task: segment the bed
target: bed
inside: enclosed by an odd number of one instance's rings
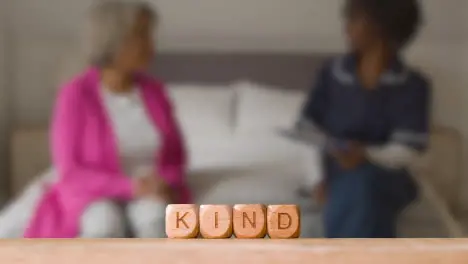
[[[310,200],[297,194],[298,186],[314,183],[320,175],[316,151],[293,142],[279,135],[277,129],[289,126],[294,122],[302,101],[314,78],[314,73],[322,63],[333,55],[329,54],[213,53],[165,53],[158,56],[150,70],[166,83],[189,148],[190,164],[187,176],[198,204],[227,204],[250,203],[277,204],[300,204],[302,211],[302,237],[320,237],[322,233],[320,211],[314,210]],[[431,138],[431,149],[411,170],[422,188],[422,195],[401,217],[399,227],[399,237],[462,237],[461,229],[451,213],[456,205],[457,198],[456,187],[459,181],[460,166],[459,156],[460,138],[457,132],[448,128],[434,126]],[[49,163],[47,132],[47,122],[40,126],[15,128],[11,146],[12,189],[15,197],[0,215],[0,237],[15,237],[22,232],[10,226],[16,221],[25,221],[28,215],[17,208],[30,206],[33,197],[39,193],[38,183],[47,179]],[[79,69],[81,65],[77,59],[68,59],[66,65],[59,68],[69,71],[56,78],[63,79]]]

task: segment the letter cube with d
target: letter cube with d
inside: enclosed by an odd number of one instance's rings
[[[275,239],[279,239],[298,238],[300,233],[300,213],[298,207],[295,205],[270,205],[267,209],[267,229],[270,238]]]
[[[245,238],[247,239],[264,238],[268,232],[269,238],[278,239],[298,238],[300,235],[300,211],[297,205],[271,205],[267,206],[259,204],[239,204],[232,207],[227,205],[202,205],[199,207],[195,205],[179,205],[173,204],[166,207],[166,233],[169,238],[183,238],[181,239],[195,238],[200,234],[203,238],[212,239],[230,238],[233,233],[236,238]]]

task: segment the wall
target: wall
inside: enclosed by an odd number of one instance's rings
[[[464,148],[465,148],[464,162],[465,166],[465,173],[464,177],[465,181],[460,187],[461,201],[468,201],[468,183],[468,162],[466,162],[468,155],[468,145],[467,141],[468,137],[468,124],[466,114],[464,114],[468,112],[468,104],[467,106],[468,98],[468,44],[468,18],[465,22],[466,27],[465,32],[467,32],[465,35],[465,39],[460,44],[464,46],[464,52],[460,55],[463,59],[463,63],[459,70],[459,73],[462,79],[461,80],[462,85],[459,87],[463,91],[462,96],[462,109],[458,114],[460,121],[460,129],[465,136]],[[468,209],[464,214],[465,218],[468,219]],[[463,207],[467,208],[468,206]]]
[[[8,173],[7,166],[7,153],[8,131],[9,113],[8,96],[7,63],[7,29],[6,2],[0,2],[0,175],[6,175]],[[4,199],[7,194],[6,186],[8,186],[7,177],[1,177],[0,178],[0,204],[4,202]]]
[[[152,0],[157,3],[163,17],[160,48],[166,50],[263,50],[286,51],[340,51],[343,47],[339,14],[341,0],[235,0],[200,0],[186,1]],[[13,32],[15,39],[14,49],[16,73],[14,79],[17,89],[14,104],[17,110],[15,119],[27,124],[43,118],[44,111],[41,100],[47,100],[54,95],[48,92],[55,82],[53,72],[57,70],[57,56],[68,50],[80,28],[80,22],[91,0],[45,0],[39,1],[15,0],[12,7]],[[468,5],[465,0],[424,0],[429,19],[420,40],[415,44],[409,53],[413,61],[435,75],[436,83],[444,83],[447,78],[454,83],[451,69],[461,62],[460,51],[467,46],[461,45],[463,15],[460,7]],[[440,122],[458,126],[461,122],[455,117],[458,112],[451,100],[462,97],[456,95],[461,87],[454,85],[449,92],[437,93],[437,104],[444,107],[436,107],[436,119]],[[26,97],[36,97],[38,103],[30,102]],[[443,61],[453,61],[448,65],[443,65]],[[62,10],[74,10],[69,12]]]
[[[298,51],[315,49],[321,50],[325,47],[331,50],[340,49],[340,26],[338,16],[339,0],[294,0],[290,1],[278,0],[241,0],[231,1],[205,0],[183,1],[158,0],[157,3],[163,17],[160,48],[166,50],[266,50]],[[48,109],[43,109],[43,101],[51,100],[55,83],[53,72],[57,70],[57,55],[66,51],[80,29],[80,22],[91,0],[74,1],[70,0],[46,0],[38,1],[16,0],[13,8],[16,43],[15,47],[16,61],[18,70],[15,79],[17,89],[14,103],[17,109],[15,119],[22,124],[34,123],[39,120],[45,120]],[[36,102],[25,99],[29,97],[37,98]],[[73,12],[62,12],[58,10],[73,10]],[[37,76],[41,81],[30,77]],[[327,25],[323,26],[325,20]]]
[[[434,97],[433,116],[436,123],[456,128],[460,132],[464,139],[463,154],[463,160],[466,160],[468,151],[467,141],[468,137],[468,125],[465,116],[468,111],[468,92],[467,88],[468,84],[467,68],[468,64],[468,19],[463,13],[468,7],[468,1],[455,0],[441,1],[431,1],[423,0],[427,8],[428,17],[427,28],[423,35],[423,39],[417,42],[412,48],[409,53],[410,57],[415,64],[420,66],[430,73],[433,78],[434,92]],[[460,210],[465,212],[468,208],[468,192],[466,192],[468,185],[468,163],[463,162],[464,169],[459,191],[460,195]]]
[[[160,48],[164,50],[204,50],[219,51],[234,50],[306,51],[339,51],[343,49],[343,44],[339,14],[342,0],[184,0],[153,0],[158,6],[163,17]],[[76,33],[79,29],[80,21],[91,0],[43,0],[39,1],[23,0],[15,0],[9,8],[11,24],[11,36],[14,42],[8,49],[14,55],[7,61],[14,74],[11,81],[13,115],[16,125],[28,125],[47,120],[50,104],[46,108],[43,102],[52,102],[56,80],[54,74],[60,66],[57,61],[61,54],[69,50],[70,45],[76,44]],[[408,52],[409,58],[413,63],[421,67],[433,77],[435,93],[433,110],[435,123],[457,128],[463,135],[468,136],[468,127],[462,114],[468,111],[464,102],[468,99],[467,80],[465,70],[468,65],[468,24],[463,11],[468,9],[468,0],[423,0],[427,15],[427,23],[419,39]],[[460,188],[468,187],[468,183]],[[468,209],[468,194],[466,198]]]

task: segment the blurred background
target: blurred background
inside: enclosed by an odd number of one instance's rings
[[[79,46],[79,34],[85,12],[92,0],[0,0],[0,197],[4,201],[24,185],[24,179],[16,184],[12,176],[19,164],[23,174],[32,174],[32,170],[44,170],[42,157],[37,153],[37,164],[21,164],[21,158],[13,144],[23,144],[22,148],[34,155],[36,138],[21,139],[21,143],[15,143],[28,129],[46,125],[48,121],[59,77],[57,73],[63,70],[63,59],[74,53]],[[152,0],[159,10],[162,17],[158,47],[161,53],[219,53],[324,54],[337,53],[345,50],[341,26],[342,0]],[[468,169],[466,141],[468,137],[468,39],[468,0],[424,0],[425,25],[417,40],[407,51],[408,60],[430,75],[434,82],[433,122],[448,135],[447,145],[441,147],[440,157],[450,157],[456,163],[448,163],[438,170],[437,178],[453,178],[446,193],[450,194],[448,205],[451,213],[461,222],[468,214]],[[21,135],[14,131],[23,131]]]

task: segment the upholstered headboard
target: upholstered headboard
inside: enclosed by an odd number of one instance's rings
[[[246,79],[266,84],[282,87],[296,89],[304,89],[309,88],[315,72],[322,64],[326,60],[333,56],[331,54],[295,53],[197,53],[162,53],[157,56],[149,68],[149,72],[155,75],[159,78],[167,82],[198,82],[206,84],[222,84],[233,81]],[[83,68],[83,56],[76,55],[71,58],[65,58],[62,63],[57,65],[56,71],[58,76],[54,76],[58,83],[65,81],[78,72]]]
[[[225,84],[232,81],[245,79],[288,89],[308,89],[313,81],[315,72],[330,55],[326,54],[274,54],[232,53],[228,54],[194,53],[165,53],[158,56],[149,70],[165,82],[218,84]],[[435,127],[432,136],[432,146],[429,152],[416,168],[421,176],[429,179],[444,198],[447,204],[454,208],[457,202],[457,193],[461,170],[460,159],[460,153],[461,139],[456,131],[447,128]],[[22,189],[30,179],[49,166],[47,125],[50,106],[54,98],[49,101],[42,102],[47,112],[41,114],[44,118],[36,122],[44,125],[32,127],[23,127],[15,129],[12,134],[11,155],[11,189],[15,193]],[[61,81],[70,77],[82,69],[81,59],[72,58],[65,61],[66,65],[58,65],[57,72],[59,76],[51,76],[49,77]]]
[[[224,84],[232,81],[245,80],[245,79],[288,89],[309,89],[312,82],[316,71],[322,64],[327,59],[332,55],[322,54],[270,54],[266,53],[260,54],[254,54],[244,53],[238,54],[234,53],[230,54],[203,54],[198,53],[176,54],[162,54],[157,57],[150,70],[160,78],[167,82],[198,82],[212,84]]]

